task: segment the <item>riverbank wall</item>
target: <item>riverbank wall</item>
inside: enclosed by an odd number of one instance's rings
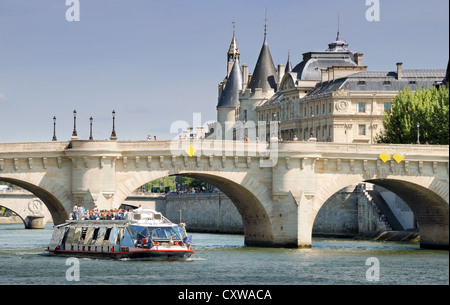
[[[313,237],[332,237],[368,239],[378,240],[382,239],[417,240],[419,236],[418,231],[412,235],[410,231],[406,233],[398,233],[405,230],[393,229],[385,218],[380,218],[380,210],[369,193],[373,190],[367,190],[359,185],[353,185],[345,188],[333,195],[323,206],[317,215],[313,228]],[[244,234],[242,218],[231,200],[222,193],[172,194],[136,194],[127,198],[123,205],[133,208],[138,207],[156,209],[174,223],[184,222],[188,231],[198,233]],[[0,223],[9,223],[20,222],[20,217],[10,218],[0,217]],[[386,233],[391,231],[396,233]]]

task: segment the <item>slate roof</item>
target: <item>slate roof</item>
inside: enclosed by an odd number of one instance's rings
[[[217,108],[222,107],[236,107],[239,103],[239,91],[242,90],[242,77],[239,60],[236,60],[231,71],[229,76],[224,90],[223,90],[218,103]]]
[[[268,100],[262,105],[257,108],[262,109],[267,107],[276,106],[276,104],[280,104],[283,100],[284,97],[282,92],[280,91],[279,91],[276,93]]]
[[[316,52],[308,52],[303,54],[303,60],[291,71],[298,73],[297,78],[299,80],[321,80],[321,69],[325,69],[332,66],[357,66],[353,54],[348,47],[348,43],[341,39],[338,31],[336,40],[330,43],[326,51]]]
[[[307,97],[323,94],[328,94],[336,91],[339,89],[347,89],[351,91],[386,91],[397,92],[407,87],[411,88],[413,90],[420,89],[423,87],[429,88],[440,82],[445,75],[446,70],[440,69],[430,70],[403,70],[403,76],[401,80],[397,79],[397,72],[379,72],[375,71],[357,73],[344,78],[319,84],[307,94]]]
[[[276,70],[267,42],[265,38],[252,77],[248,87],[254,93],[256,88],[262,88],[262,92],[266,92],[271,89],[277,90],[277,74]]]
[[[298,73],[298,80],[321,80],[321,69],[325,69],[332,66],[357,66],[353,59],[353,55],[349,52],[309,52],[303,54],[303,61],[296,66],[292,71]]]

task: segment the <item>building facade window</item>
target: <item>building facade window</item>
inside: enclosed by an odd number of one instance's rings
[[[364,102],[358,102],[358,112],[361,113],[365,113],[366,111],[366,103]]]
[[[363,136],[367,135],[366,134],[366,125],[359,125],[358,130],[358,135]]]
[[[391,110],[392,104],[391,102],[385,102],[384,105],[384,111],[387,112]]]

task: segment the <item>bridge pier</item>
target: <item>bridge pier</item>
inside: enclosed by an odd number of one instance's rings
[[[41,215],[30,215],[26,217],[24,221],[25,227],[25,229],[44,229],[46,224],[45,216]]]

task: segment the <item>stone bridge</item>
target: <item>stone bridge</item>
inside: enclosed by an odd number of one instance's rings
[[[0,192],[0,206],[4,207],[13,211],[20,217],[24,224],[26,229],[43,229],[48,221],[52,221],[52,217],[48,210],[42,201],[33,194],[25,191],[13,191],[9,192]]]
[[[346,186],[362,182],[369,182],[383,187],[395,193],[405,201],[414,213],[420,228],[421,248],[449,248],[449,146],[348,144],[308,142],[273,142],[201,141],[158,141],[154,142],[112,141],[73,141],[66,142],[0,143],[0,180],[17,185],[35,194],[48,208],[56,224],[64,223],[76,202],[92,209],[96,205],[102,209],[118,208],[135,189],[148,182],[165,176],[180,175],[200,179],[217,187],[232,200],[243,218],[246,245],[276,247],[294,247],[311,246],[312,229],[316,215],[328,198]],[[384,161],[380,155],[385,152],[389,159]]]

